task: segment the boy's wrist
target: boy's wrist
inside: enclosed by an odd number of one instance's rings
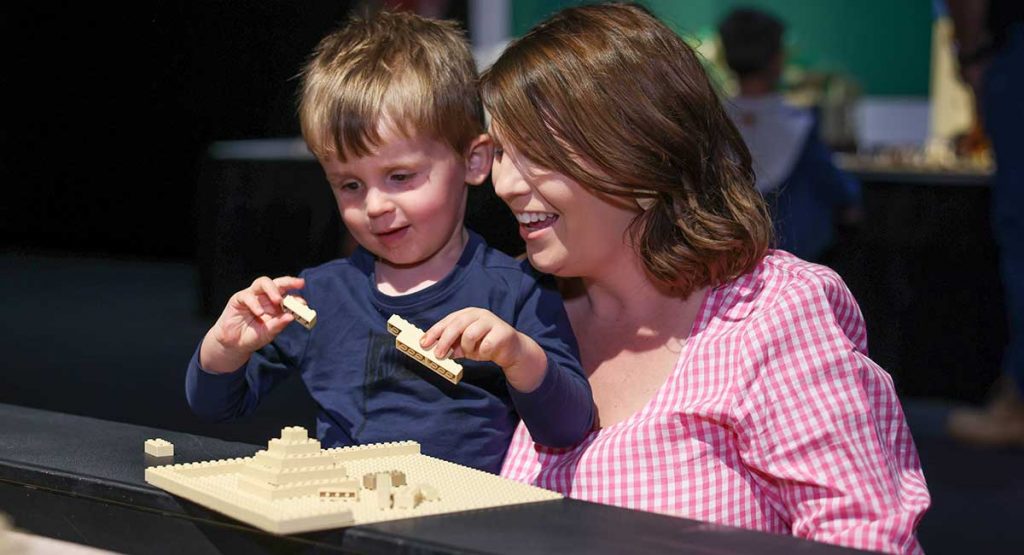
[[[541,385],[546,375],[548,363],[546,353],[535,341],[519,332],[521,342],[520,355],[517,359],[517,363],[503,369],[506,379],[510,386],[520,393],[531,393]]]
[[[248,360],[250,353],[237,353],[232,349],[228,349],[213,336],[213,329],[205,336],[201,345],[198,359],[200,368],[208,372],[218,374],[230,373],[239,370]]]

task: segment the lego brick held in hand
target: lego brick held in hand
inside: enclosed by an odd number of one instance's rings
[[[459,364],[450,359],[439,359],[435,357],[432,351],[420,347],[420,340],[425,333],[409,322],[397,315],[392,315],[387,322],[388,331],[396,336],[396,348],[454,384],[458,384],[463,374],[463,367]]]
[[[316,311],[309,307],[295,296],[289,295],[283,298],[282,308],[293,315],[296,321],[307,329],[311,329],[315,326],[317,317]]]

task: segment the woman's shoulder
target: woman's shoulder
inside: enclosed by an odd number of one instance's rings
[[[789,328],[808,326],[832,328],[846,336],[861,350],[866,350],[866,333],[861,312],[852,294],[838,273],[825,266],[805,261],[785,251],[771,250],[753,270],[716,289],[717,300],[715,313],[719,317],[765,333],[755,335],[773,337]]]

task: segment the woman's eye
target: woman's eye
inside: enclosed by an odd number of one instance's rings
[[[500,162],[501,162],[503,155],[503,149],[499,147],[494,150],[494,157],[495,161]]]

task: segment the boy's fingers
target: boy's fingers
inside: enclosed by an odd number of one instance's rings
[[[282,316],[276,317],[267,322],[268,329],[273,336],[275,336],[282,332],[295,318],[289,313],[285,312]]]
[[[265,295],[274,303],[279,305],[283,298],[281,291],[275,282],[275,281],[266,276],[261,276],[254,281],[252,287],[257,294],[261,293]]]
[[[457,316],[458,312],[448,315],[437,322],[427,330],[421,338],[420,343],[421,348],[428,348],[441,337],[445,329],[449,326],[451,321]]]
[[[278,315],[283,311],[280,306],[273,303],[270,299],[265,296],[260,296],[256,298],[259,300],[261,307],[265,313],[273,315]]]
[[[444,328],[434,347],[434,355],[439,358],[445,358],[454,347],[459,345],[459,339],[467,323],[459,319],[455,319],[448,323]]]
[[[263,316],[265,312],[260,302],[252,292],[246,291],[239,296],[239,300],[254,316],[259,317]]]
[[[465,352],[482,354],[486,355],[488,353],[481,353],[481,350],[492,328],[488,322],[481,320],[476,320],[464,330],[461,336],[461,341],[460,348]]]
[[[274,284],[281,290],[295,290],[302,289],[305,283],[305,279],[291,276],[283,276],[273,279]]]

